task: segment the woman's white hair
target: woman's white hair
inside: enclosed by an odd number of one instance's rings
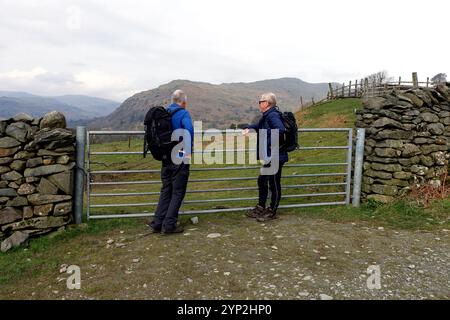
[[[276,106],[277,102],[276,99],[276,95],[274,93],[271,92],[262,94],[260,101],[261,100],[265,100],[272,106]]]
[[[171,100],[172,100],[172,103],[180,103],[187,102],[187,97],[185,93],[181,90],[178,89],[173,92]]]

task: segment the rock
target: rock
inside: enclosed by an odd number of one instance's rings
[[[56,159],[56,163],[59,164],[65,165],[69,163],[70,161],[70,157],[68,155],[65,155],[61,156]]]
[[[27,168],[24,173],[25,178],[26,177],[37,176],[44,176],[53,174],[61,172],[68,171],[72,169],[74,165],[70,165],[66,166],[58,164],[55,165],[41,166],[42,167],[32,168]]]
[[[403,93],[404,96],[410,99],[410,100],[414,106],[420,108],[422,107],[424,103],[423,100],[422,100],[415,95],[410,93]]]
[[[4,166],[0,166],[0,175],[4,174],[11,171],[11,168]]]
[[[35,155],[36,154],[31,152],[25,151],[19,151],[14,157],[15,160],[26,160],[34,157]]]
[[[446,159],[445,153],[441,151],[433,153],[432,152],[432,157],[437,165],[446,165],[448,161]]]
[[[40,181],[40,178],[38,177],[28,177],[26,178],[25,178],[27,183],[32,183]]]
[[[427,155],[433,152],[442,151],[447,151],[448,149],[448,147],[447,146],[432,144],[428,145],[421,145],[420,148],[423,154]]]
[[[363,102],[362,100],[363,106],[364,108],[372,110],[377,110],[382,109],[386,100],[385,98],[379,97],[375,97],[371,98],[363,98]]]
[[[27,197],[29,202],[34,205],[40,205],[58,202],[62,202],[64,201],[71,200],[72,197],[69,195],[50,195],[32,194]]]
[[[30,127],[29,125],[23,122],[14,122],[9,125],[6,129],[6,134],[12,137],[21,142],[26,142],[26,138],[28,130]]]
[[[421,155],[420,158],[420,163],[425,166],[428,167],[430,167],[434,165],[434,161],[431,157],[423,155]]]
[[[8,182],[6,181],[1,181],[0,179],[0,189],[7,188],[8,186]]]
[[[420,158],[418,156],[414,156],[414,157],[404,159],[402,158],[398,159],[398,162],[402,165],[407,167],[412,165],[413,164],[418,164],[420,162]]]
[[[378,171],[384,171],[393,172],[400,171],[402,170],[402,166],[398,164],[385,164],[373,162],[371,165],[371,168]]]
[[[17,189],[19,188],[19,186],[16,182],[12,182],[8,184],[9,189],[10,188]],[[17,181],[19,181],[18,179]]]
[[[43,164],[43,160],[40,156],[39,158],[36,158],[28,159],[26,163],[26,167],[29,168],[33,168],[39,166]]]
[[[16,222],[2,226],[2,231],[9,229],[13,230],[21,230],[30,228],[45,229],[55,228],[60,227],[67,224],[71,220],[67,220],[67,217],[58,217],[49,216],[45,217],[41,217],[33,218]]]
[[[392,174],[387,172],[382,171],[368,170],[365,173],[365,175],[370,177],[377,178],[386,179],[390,179],[392,178]]]
[[[432,123],[428,125],[427,126],[428,130],[431,134],[436,135],[440,135],[444,133],[445,128],[443,124],[441,123]]]
[[[398,189],[396,186],[392,186],[379,184],[374,184],[373,186],[372,184],[371,190],[375,193],[389,196],[393,196],[397,194],[398,193]]]
[[[28,205],[28,201],[27,198],[19,196],[18,196],[7,202],[6,206],[11,207],[17,207],[26,206]]]
[[[414,132],[409,131],[399,130],[390,130],[386,129],[381,131],[376,134],[374,138],[378,140],[383,139],[391,139],[404,140],[408,140],[412,137],[413,133]]]
[[[28,240],[29,236],[29,234],[24,232],[18,231],[16,231],[8,238],[4,240],[1,244],[1,249],[2,253],[7,251],[13,247],[17,247],[21,245]]]
[[[333,297],[325,294],[320,294],[319,296],[320,300],[333,300]]]
[[[5,133],[7,125],[7,122],[4,120],[0,119],[0,136],[3,136]]]
[[[34,215],[37,216],[48,216],[50,212],[51,212],[53,208],[53,204],[48,204],[44,205],[39,205],[34,207]]]
[[[33,193],[37,190],[36,189],[33,185],[26,183],[20,186],[17,192],[20,195],[28,195]]]
[[[2,165],[6,165],[12,162],[13,160],[14,159],[10,157],[6,157],[4,158],[0,158],[0,166]]]
[[[1,179],[5,181],[14,181],[19,179],[23,177],[21,174],[16,171],[12,171],[1,175]]]
[[[39,185],[37,189],[40,194],[52,195],[56,195],[58,192],[58,188],[48,180],[45,178],[41,178]]]
[[[374,150],[376,155],[380,157],[396,157],[400,155],[401,153],[401,152],[395,149],[389,148],[375,148]]]
[[[411,157],[420,154],[421,152],[420,148],[415,145],[410,143],[405,143],[407,144],[404,144],[402,153],[401,154],[402,157]]]
[[[45,129],[40,131],[35,135],[34,139],[34,143],[39,144],[43,144],[52,142],[57,141],[63,141],[67,144],[68,143],[73,143],[74,141],[74,135],[70,130],[62,128],[58,128],[56,129],[51,130]]]
[[[25,113],[20,113],[13,117],[13,120],[16,122],[22,121],[23,122],[30,122],[34,121],[34,118],[31,116]]]
[[[18,147],[14,148],[0,148],[0,158],[3,157],[7,157],[15,154],[20,148]]]
[[[414,141],[415,144],[425,144],[430,142],[430,139],[425,138],[421,137],[417,137],[419,138],[415,138]]]
[[[429,169],[427,167],[419,165],[414,165],[412,166],[411,167],[411,172],[421,176],[425,175],[428,171]]]
[[[386,140],[377,142],[376,145],[377,147],[384,148],[391,148],[398,149],[403,147],[403,142],[399,140],[396,140],[388,139]]]
[[[372,125],[374,127],[391,127],[398,128],[402,129],[403,128],[402,124],[392,119],[385,117],[383,117],[373,122]]]
[[[43,161],[43,165],[47,165],[45,166],[51,165],[55,163],[54,159],[50,157],[51,158],[45,158]]]
[[[9,207],[3,208],[5,209],[0,210],[0,225],[8,224],[17,220],[23,219],[22,218],[22,212],[19,210],[15,208]]]
[[[33,217],[33,207],[29,206],[27,206],[23,208],[23,217],[24,219],[28,219]]]
[[[394,178],[403,180],[407,180],[407,179],[411,178],[412,174],[410,172],[406,172],[400,171],[401,172],[396,172],[393,174]]]
[[[63,114],[59,112],[55,111],[46,114],[41,120],[40,125],[40,129],[48,128],[52,129],[57,128],[66,128],[66,120]]]
[[[421,113],[419,116],[423,121],[432,123],[439,122],[439,117],[435,114],[428,112],[423,112],[425,113]]]
[[[370,194],[372,195],[368,195],[367,198],[369,200],[373,200],[377,202],[384,203],[389,203],[393,201],[395,197],[389,196],[378,194]]]
[[[191,217],[191,219],[190,219],[193,224],[198,224],[199,220],[198,217]]]
[[[207,235],[207,238],[216,238],[221,237],[221,234],[219,233],[211,233]]]
[[[2,137],[4,138],[0,138],[0,148],[11,148],[16,147],[20,145],[21,145],[21,143],[15,139],[10,137]]]
[[[64,172],[62,173],[56,174],[48,177],[49,181],[51,182],[55,185],[66,194],[72,194],[73,188],[73,176],[72,172]]]
[[[16,171],[23,171],[25,168],[26,162],[22,160],[16,160],[10,165],[11,169],[12,169]]]
[[[0,205],[2,205],[6,203],[8,200],[9,202],[9,197],[1,197],[0,195]]]
[[[373,156],[367,156],[366,160],[371,162],[388,163],[398,163],[398,159],[396,158],[385,158]]]
[[[57,152],[56,151],[56,150],[54,151],[42,149],[39,149],[37,155],[40,156],[61,156],[65,154]]]
[[[72,212],[72,202],[65,202],[63,203],[59,203],[55,205],[54,214],[54,216],[61,216],[66,215]]]

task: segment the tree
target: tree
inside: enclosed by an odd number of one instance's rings
[[[444,73],[439,73],[430,79],[433,84],[445,83],[447,80],[447,75]]]
[[[369,83],[382,84],[387,83],[390,79],[390,78],[387,71],[383,70],[372,74],[368,76],[367,77]]]

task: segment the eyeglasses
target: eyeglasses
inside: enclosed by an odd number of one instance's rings
[[[264,103],[262,102],[267,102],[267,100],[262,100],[258,102],[260,103],[258,104]]]

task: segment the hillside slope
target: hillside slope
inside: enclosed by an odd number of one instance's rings
[[[298,109],[300,102],[300,95],[307,99],[313,98],[318,99],[326,95],[329,85],[325,83],[312,84],[293,78],[283,78],[281,79],[267,80],[250,83],[228,83],[217,85],[201,82],[196,82],[184,80],[176,80],[154,89],[136,94],[129,98],[115,111],[107,117],[93,121],[89,126],[96,129],[106,129],[125,130],[142,129],[144,116],[150,107],[158,105],[167,105],[172,92],[177,89],[183,89],[188,96],[188,107],[194,120],[202,120],[204,128],[217,128],[222,129],[227,128],[233,123],[248,123],[259,114],[257,101],[263,92],[274,92],[278,98],[278,104],[282,109],[294,111]]]

